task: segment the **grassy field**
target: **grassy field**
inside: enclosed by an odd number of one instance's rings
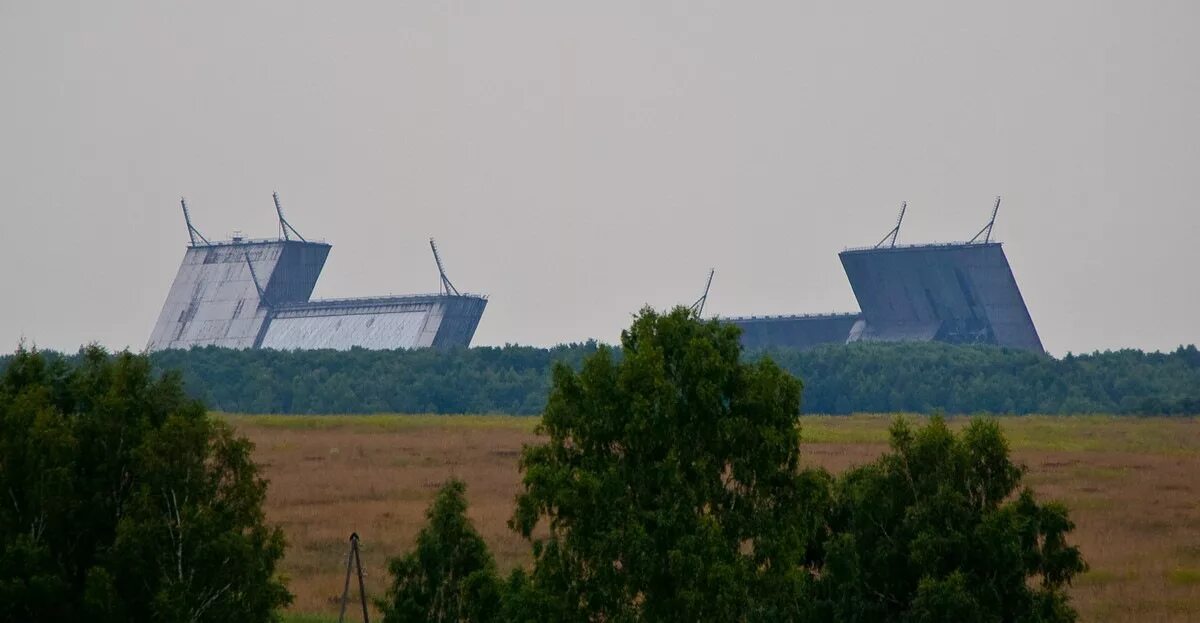
[[[386,559],[407,550],[423,521],[423,511],[440,484],[451,475],[467,481],[471,517],[504,568],[528,563],[528,545],[506,528],[519,480],[516,464],[522,444],[534,442],[536,419],[499,416],[222,416],[257,444],[257,456],[271,482],[266,513],[286,530],[290,546],[283,567],[296,601],[287,617],[295,623],[317,623],[337,614],[348,534],[361,534],[369,593],[382,596],[386,583]],[[1018,460],[1029,468],[1027,481],[1041,497],[1066,501],[1078,526],[1074,536],[1091,568],[1071,590],[1083,621],[1198,621],[1200,612],[1200,420],[1091,417],[1020,417],[1001,420]],[[804,460],[836,472],[872,459],[885,449],[889,416],[803,417]]]

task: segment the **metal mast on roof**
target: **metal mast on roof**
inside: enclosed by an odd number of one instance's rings
[[[305,238],[301,235],[286,220],[283,215],[279,196],[277,192],[273,192],[273,198],[278,217],[281,235],[284,240],[290,240],[289,232],[294,235],[303,242],[307,242]]]
[[[890,238],[889,248],[895,248],[899,230],[906,211],[906,201],[902,202],[902,203],[896,225],[880,242],[875,245],[875,248],[881,248]]]
[[[989,243],[992,232],[997,215],[1001,200],[1001,196],[996,196],[994,207],[989,221],[967,244],[975,243],[981,235],[985,235],[983,242],[985,244]]]
[[[198,237],[206,245],[211,245],[211,242],[200,233],[193,225],[190,219],[190,215],[185,198],[181,197],[181,205],[192,246],[196,246]]]
[[[459,292],[447,277],[439,252],[434,239],[430,237],[429,241],[440,276],[442,290],[442,294],[449,295],[460,296]]]
[[[712,280],[715,273],[715,269],[710,269],[710,273],[707,280],[703,295],[691,305],[690,309],[694,312],[697,318],[701,317],[711,286]]]

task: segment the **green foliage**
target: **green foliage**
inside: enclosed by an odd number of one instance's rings
[[[1069,414],[1092,413],[1152,415],[1200,414],[1200,352],[1193,345],[1165,354],[1126,350],[1060,358],[989,346],[964,346],[935,343],[859,343],[827,346],[810,351],[772,350],[744,354],[749,361],[769,355],[781,368],[806,381],[805,411],[832,414],[895,412],[930,413],[938,409],[954,414]],[[595,342],[543,349],[513,346],[450,350],[370,351],[262,351],[210,348],[152,353],[151,360],[158,370],[181,370],[188,391],[215,410],[236,413],[498,413],[518,415],[540,414],[547,402],[553,364],[560,361],[575,369],[599,348]],[[0,370],[7,361],[0,356]]]
[[[453,480],[442,487],[426,515],[429,524],[418,533],[416,549],[408,555],[390,560],[389,570],[393,580],[386,599],[376,603],[384,613],[384,623],[419,621],[444,623],[457,622],[479,623],[494,620],[500,605],[500,587],[493,558],[483,540],[475,530],[466,515],[465,485],[461,481]]]
[[[836,482],[829,518],[830,536],[817,598],[821,619],[868,621],[1073,621],[1074,614],[1067,604],[1065,589],[1073,577],[1085,569],[1079,550],[1067,544],[1065,536],[1073,527],[1065,508],[1057,504],[1038,504],[1029,490],[1018,491],[1022,470],[1010,461],[1008,447],[995,420],[977,419],[956,437],[937,416],[927,426],[915,432],[901,419],[892,428],[891,452],[871,464],[850,471]]]
[[[740,355],[736,329],[718,322],[701,322],[679,307],[664,315],[645,309],[622,336],[622,359],[603,346],[578,369],[558,365],[542,425],[546,442],[526,448],[522,455],[523,485],[510,525],[532,542],[533,568],[515,570],[505,582],[497,581],[489,554],[466,520],[461,484],[451,484],[437,499],[415,553],[392,564],[397,583],[389,595],[390,620],[525,621],[789,621],[1055,623],[1075,620],[1064,590],[1085,567],[1079,551],[1066,538],[1073,527],[1064,506],[1038,503],[1020,484],[1022,475],[995,420],[977,419],[956,436],[939,416],[918,431],[899,419],[893,424],[891,452],[834,480],[824,472],[800,468],[798,422],[801,384],[766,358],[747,363]]]
[[[268,621],[291,598],[274,574],[284,546],[282,532],[265,524],[261,508],[266,487],[250,457],[251,445],[211,418],[201,404],[186,397],[177,375],[155,376],[146,357],[124,353],[111,357],[94,346],[83,351],[74,365],[19,349],[0,378],[0,523],[0,621]]]
[[[606,347],[585,361],[579,373],[559,364],[542,424],[547,443],[525,449],[521,462],[525,480],[511,525],[534,542],[534,565],[529,582],[537,618],[544,620],[777,620],[792,608],[809,576],[806,557],[817,535],[826,477],[800,468],[798,418],[801,384],[768,360],[742,363],[736,327],[696,320],[685,307],[662,315],[644,309],[622,338],[623,357],[618,363]],[[539,524],[548,526],[548,537],[533,536]]]
[[[575,365],[598,348],[596,342],[545,349],[514,346],[443,350],[428,349],[385,351],[300,351],[234,350],[211,347],[180,351],[164,351],[150,355],[157,368],[180,370],[190,392],[218,411],[245,413],[499,413],[523,415],[538,414],[544,406],[550,383],[550,367],[556,360]]]
[[[1195,346],[1181,347],[1169,354],[1124,350],[1056,358],[1043,354],[980,345],[968,346],[916,342],[910,343],[860,343],[822,347],[811,351],[771,350],[754,353],[751,357],[768,356],[806,382],[805,409],[811,413],[845,414],[855,412],[889,412],[932,413],[938,410],[959,414],[1070,414],[1093,413],[1151,415],[1200,414],[1200,353]]]

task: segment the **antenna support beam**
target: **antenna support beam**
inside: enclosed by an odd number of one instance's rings
[[[977,242],[981,236],[984,236],[982,243],[985,244],[990,243],[990,240],[1002,197],[996,196],[994,205],[990,220],[977,234],[968,241],[969,245]]]
[[[180,201],[187,228],[191,246],[197,246],[197,238],[205,245],[210,247],[212,243],[195,228],[191,221],[188,207],[185,198],[181,197]]]
[[[254,285],[258,294],[261,304],[269,309],[273,306],[271,304],[266,296],[266,292],[260,284],[248,253],[244,253],[244,257]]]
[[[284,217],[279,196],[277,192],[273,192],[273,199],[278,218],[281,237],[285,240],[291,240],[291,234],[303,242],[308,242]]]
[[[447,277],[435,240],[431,237],[429,241],[435,260],[438,269],[441,282],[441,291],[443,295],[452,296],[462,296],[459,292]]]
[[[702,296],[689,307],[695,314],[697,318],[701,317],[708,297],[712,282],[715,273],[715,269],[710,269],[706,285]]]
[[[895,246],[902,222],[906,212],[906,201],[904,201],[901,206],[898,218],[896,224],[893,229],[888,232],[880,242],[875,245],[876,249],[883,247],[886,242],[889,248],[894,248]]]

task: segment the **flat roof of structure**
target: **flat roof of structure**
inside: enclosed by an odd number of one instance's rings
[[[884,252],[897,252],[921,250],[931,250],[973,248],[981,248],[1001,246],[1001,242],[946,242],[944,243],[900,244],[893,246],[886,246],[848,247],[843,250],[841,254]]]

